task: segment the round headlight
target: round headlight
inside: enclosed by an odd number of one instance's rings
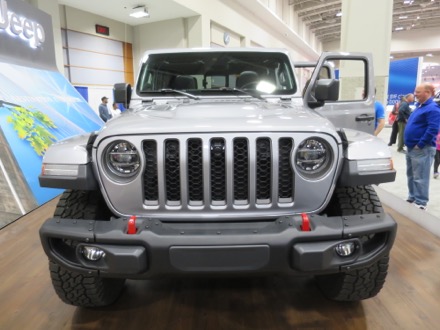
[[[107,149],[105,156],[105,163],[112,173],[120,177],[130,177],[136,174],[140,167],[140,159],[139,154],[137,150],[134,145],[127,141],[116,141],[111,144]]]
[[[309,178],[317,178],[321,176],[326,172],[329,167],[331,163],[331,155],[332,155],[330,146],[323,140],[318,138],[310,138],[305,140],[300,144],[296,153],[296,158],[295,162],[298,169],[300,173]]]

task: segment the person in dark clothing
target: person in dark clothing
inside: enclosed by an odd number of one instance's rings
[[[390,117],[393,116],[394,120],[391,122],[391,118],[388,119],[390,120],[389,124],[393,125],[392,126],[392,130],[389,141],[388,146],[391,146],[396,143],[398,134],[398,123],[397,119],[398,111],[400,104],[400,102],[397,102],[394,106],[392,112],[391,111]]]
[[[112,114],[109,111],[107,106],[108,100],[108,98],[104,96],[104,97],[101,98],[102,103],[99,106],[99,115],[101,119],[105,122],[112,118]]]
[[[434,160],[434,171],[433,175],[434,179],[437,179],[439,176],[440,155],[440,130],[439,132],[436,139],[436,152]]]
[[[406,125],[411,114],[411,109],[408,104],[414,102],[414,94],[410,93],[403,97],[401,103],[400,101],[399,112],[397,117],[398,125],[398,142],[397,151],[400,152],[405,153],[404,149],[404,133]]]

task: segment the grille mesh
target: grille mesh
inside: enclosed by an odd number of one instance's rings
[[[143,140],[143,148],[146,165],[144,175],[144,197],[147,205],[196,205],[200,206],[219,205],[262,205],[275,202],[280,203],[292,202],[294,198],[294,174],[291,162],[291,154],[295,143],[291,137],[283,137],[274,139],[269,137],[260,137],[252,139],[245,137],[236,137],[227,139],[214,137],[202,138],[165,138],[161,140]]]

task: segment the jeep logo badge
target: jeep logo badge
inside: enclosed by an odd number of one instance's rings
[[[4,29],[10,35],[19,37],[25,40],[29,41],[30,47],[35,48],[40,47],[45,40],[45,33],[43,28],[40,24],[25,17],[21,17],[15,13],[11,11],[8,12],[8,9],[6,0],[0,0],[0,34]]]

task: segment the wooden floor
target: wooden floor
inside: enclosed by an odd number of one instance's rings
[[[248,329],[440,329],[440,239],[431,234],[392,210],[387,209],[400,224],[396,243],[392,251],[390,269],[384,288],[377,297],[358,303],[336,303],[323,298],[311,279],[295,279],[283,277],[244,279],[129,281],[121,298],[111,307],[96,309],[83,309],[64,304],[56,296],[50,282],[47,266],[47,261],[39,242],[38,230],[44,219],[52,215],[57,200],[53,200],[0,231],[0,329],[10,330],[37,329],[150,329],[154,330],[169,329],[216,329],[234,330]]]

